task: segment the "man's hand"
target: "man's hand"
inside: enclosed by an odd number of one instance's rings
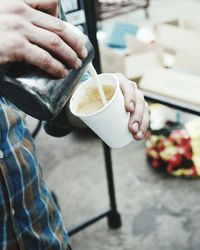
[[[43,12],[41,10],[45,11],[52,10],[53,12],[55,1],[51,0],[43,0],[39,2],[38,0],[25,0],[26,2],[22,0],[1,0],[0,3],[0,64],[3,64],[14,61],[24,61],[37,66],[53,75],[57,77],[64,77],[68,72],[67,67],[77,68],[81,67],[81,59],[87,55],[86,49],[80,36],[75,33],[69,26],[59,19]],[[49,3],[50,9],[46,8],[47,6],[42,2]],[[30,6],[40,9],[39,11]]]
[[[126,110],[131,113],[129,122],[128,126],[130,131],[133,135],[133,137],[137,140],[141,140],[144,136],[148,127],[149,123],[150,114],[147,102],[146,102],[142,93],[139,89],[138,91],[137,85],[134,82],[130,81],[121,74],[118,73],[114,75],[118,78],[118,79],[120,83],[121,89],[124,96]]]
[[[58,1],[56,0],[47,0],[49,1],[45,0],[24,0],[24,2],[33,8],[37,10],[39,10],[49,14],[57,17],[58,15]]]

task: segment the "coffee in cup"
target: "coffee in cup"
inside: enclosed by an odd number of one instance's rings
[[[119,148],[125,146],[133,140],[133,137],[131,133],[128,129],[128,124],[130,116],[130,113],[126,111],[124,101],[124,97],[121,91],[118,80],[115,75],[106,73],[98,75],[104,91],[107,101],[107,102],[104,106],[102,102],[97,88],[94,80],[92,77],[78,87],[72,96],[70,102],[70,109],[73,115],[77,116],[105,142],[109,146],[113,148]]]
[[[97,90],[96,86],[92,86],[87,88],[86,93],[87,93],[85,97],[81,100],[77,107],[77,113],[81,115],[87,115],[95,112],[99,110],[104,107],[103,103],[100,96],[98,89]],[[107,85],[102,85],[103,89],[107,102],[109,102],[113,96],[115,92],[115,87]]]

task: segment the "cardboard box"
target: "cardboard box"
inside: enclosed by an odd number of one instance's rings
[[[174,68],[179,71],[182,72],[191,73],[189,74],[199,75],[200,77],[200,55],[196,54],[197,55],[192,55],[189,53],[184,52],[182,51],[178,51],[176,54],[176,58]],[[200,94],[199,92],[199,96],[200,98]]]
[[[186,103],[190,103],[194,105],[197,105],[197,107],[200,107],[200,76],[195,75],[177,71],[172,69],[156,68],[148,71],[139,82],[139,86],[141,89],[149,91],[158,94],[172,98],[182,101]]]
[[[190,104],[194,105],[200,108],[200,32],[189,29],[183,28],[185,24],[182,20],[182,22],[172,22],[172,24],[161,24],[157,26],[156,35],[156,41],[159,46],[163,49],[163,54],[165,58],[166,55],[164,51],[169,53],[173,57],[174,55],[174,63],[172,59],[168,64],[172,68],[156,68],[145,73],[139,83],[140,88],[147,91],[157,94],[161,96],[165,96],[174,99]]]
[[[200,32],[200,18],[198,17],[193,17],[195,18],[190,19],[192,18],[186,18],[182,19],[184,18],[174,19],[168,20],[161,23],[157,23],[155,26],[155,30],[161,25],[168,25],[181,28],[188,29],[188,30]]]
[[[200,74],[200,21],[195,23],[194,21],[192,28],[192,22],[189,20],[180,20],[182,21],[172,22],[172,24],[162,24],[156,26],[156,42],[163,50],[163,63],[165,67],[174,68],[179,69],[177,70],[183,71],[194,74]],[[198,26],[199,27],[199,31],[196,31]],[[174,55],[174,60],[173,58]]]
[[[102,68],[102,72],[122,72],[127,78],[135,80],[142,77],[147,70],[152,68],[159,67],[174,68],[196,74],[200,74],[200,32],[194,31],[194,28],[189,31],[189,21],[175,19],[161,24],[157,24],[155,33],[156,37],[156,43],[146,43],[132,36],[126,36],[127,50],[118,50],[108,47],[104,44],[100,44],[100,52]],[[187,28],[182,28],[187,23]]]
[[[143,43],[133,37],[129,37],[127,42],[128,46],[128,50],[118,50],[110,48],[105,45],[100,44],[100,52],[102,71],[107,72],[113,73],[120,72],[124,74],[127,78],[132,79],[136,79],[142,77],[143,75],[148,69],[162,66],[162,61],[159,52],[155,46]]]
[[[184,20],[180,21],[173,21],[167,24],[160,24],[156,26],[156,40],[157,46],[160,46],[163,51],[163,55],[164,65],[171,68],[158,67],[145,72],[145,73],[139,82],[139,87],[144,90],[157,94],[164,97],[164,96],[181,101],[188,104],[194,105],[200,108],[200,33],[196,27],[200,27],[200,25],[195,25]],[[170,56],[166,59],[166,56]]]
[[[200,32],[200,18],[198,17],[191,19],[185,19],[180,22],[182,26],[186,29],[192,30],[198,32]]]
[[[178,51],[182,51],[189,54],[194,55],[199,54],[200,57],[200,32],[197,32],[183,28],[165,24],[157,27],[156,36],[156,42],[165,49],[169,51],[171,51],[175,53]]]

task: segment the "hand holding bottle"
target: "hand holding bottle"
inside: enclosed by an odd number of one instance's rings
[[[81,67],[81,59],[87,57],[87,51],[81,38],[77,33],[70,29],[68,27],[65,23],[56,17],[57,13],[57,6],[55,0],[37,1],[39,0],[1,0],[0,5],[0,35],[1,39],[0,44],[0,64],[4,64],[16,61],[25,61],[36,66],[49,73],[57,77],[63,77],[67,75],[69,67],[77,69]],[[50,15],[42,11],[50,13]]]

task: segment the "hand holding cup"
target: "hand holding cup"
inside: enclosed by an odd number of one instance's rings
[[[102,103],[94,82],[92,78],[81,84],[78,89],[74,93],[70,102],[70,109],[73,114],[81,119],[89,127],[106,143],[113,148],[119,148],[125,146],[133,140],[133,136],[137,140],[142,139],[148,126],[149,120],[149,114],[148,107],[141,93],[133,83],[120,74],[100,74],[99,77],[104,89],[108,102],[104,107]],[[137,128],[134,127],[134,123],[138,124]]]

